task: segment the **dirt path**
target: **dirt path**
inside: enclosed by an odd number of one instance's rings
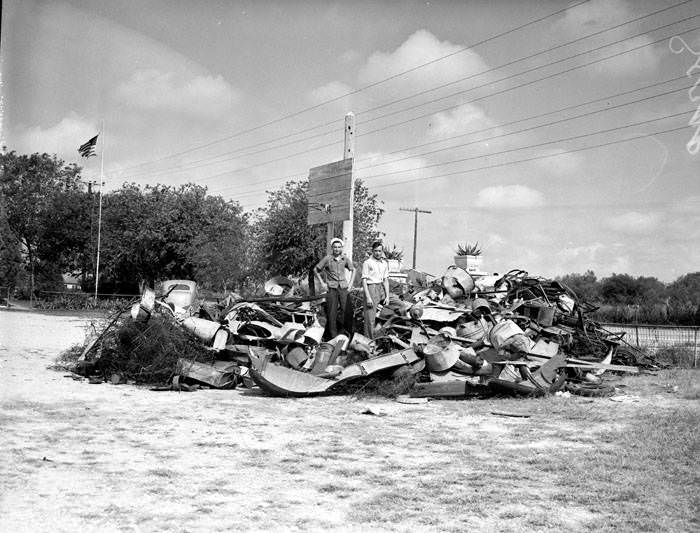
[[[267,398],[254,391],[153,392],[132,386],[92,385],[64,377],[64,373],[46,369],[61,349],[82,340],[88,319],[0,310],[0,531],[369,531],[537,531],[640,530],[639,524],[678,531],[695,529],[690,514],[697,503],[677,481],[660,479],[630,504],[629,487],[610,477],[611,463],[593,459],[618,447],[622,429],[653,416],[676,416],[698,422],[698,402],[658,390],[618,403],[607,399],[565,398],[447,402],[407,405],[386,400],[339,397],[292,400]],[[642,451],[625,459],[645,477],[659,475]],[[677,516],[659,516],[659,505],[673,497]],[[492,415],[492,411],[529,413],[532,418],[509,418]],[[657,490],[664,498],[643,511]],[[368,406],[384,417],[361,414]],[[697,492],[697,478],[688,481]],[[608,470],[586,479],[601,468]]]

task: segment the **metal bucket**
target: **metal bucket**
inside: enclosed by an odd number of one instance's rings
[[[438,372],[446,370],[452,367],[459,358],[460,348],[454,343],[449,340],[446,336],[439,334],[431,339],[431,340],[423,349],[423,353],[429,370]]]
[[[499,349],[507,340],[515,335],[523,335],[524,331],[516,324],[510,320],[505,320],[492,327],[489,333],[489,340],[491,344],[495,349]]]
[[[468,339],[474,341],[478,341],[482,339],[486,334],[486,330],[481,322],[472,321],[461,324],[457,326],[456,331],[457,336]]]
[[[301,368],[307,360],[308,356],[304,349],[300,347],[295,347],[288,352],[285,358],[286,361],[292,368],[297,369]]]
[[[332,355],[335,347],[329,343],[321,343],[316,351],[313,367],[311,369],[311,374],[319,374],[325,372],[326,368],[328,365]]]
[[[471,275],[464,270],[455,266],[449,267],[444,275],[442,284],[444,288],[452,298],[460,298],[470,294],[476,285]]]

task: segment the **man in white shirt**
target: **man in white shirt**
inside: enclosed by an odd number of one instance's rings
[[[372,255],[363,263],[362,270],[362,283],[365,303],[364,308],[364,326],[365,336],[373,339],[374,331],[374,326],[378,304],[388,304],[389,292],[389,285],[388,278],[389,270],[388,263],[383,256],[383,244],[379,241],[372,243]]]

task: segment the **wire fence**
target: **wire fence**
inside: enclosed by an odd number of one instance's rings
[[[629,343],[640,348],[644,348],[654,351],[667,347],[681,347],[690,349],[693,353],[693,366],[697,368],[698,354],[698,341],[700,337],[700,327],[692,326],[655,325],[643,324],[627,324],[601,323],[604,328],[614,333],[623,332],[627,335],[623,338]]]

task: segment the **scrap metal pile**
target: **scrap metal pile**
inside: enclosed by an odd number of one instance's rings
[[[175,384],[198,383],[224,388],[253,382],[269,394],[296,397],[347,392],[349,384],[365,383],[370,377],[393,379],[410,376],[413,384],[409,394],[416,397],[459,397],[499,393],[545,395],[564,390],[579,394],[596,395],[613,391],[601,381],[605,371],[638,373],[640,367],[653,367],[654,362],[625,344],[622,334],[612,334],[585,316],[594,309],[557,281],[533,276],[519,269],[502,276],[472,276],[454,265],[429,285],[423,276],[404,276],[401,283],[393,283],[389,301],[379,314],[372,339],[357,333],[324,340],[324,315],[318,310],[319,297],[287,296],[294,293],[293,287],[268,282],[266,298],[246,299],[230,297],[215,308],[198,307],[190,300],[178,301],[176,288],[186,292],[192,282],[174,281],[161,300],[149,289],[131,311],[133,321],[145,324],[155,313],[167,317],[199,339],[214,356],[215,362],[180,359],[173,374]]]

